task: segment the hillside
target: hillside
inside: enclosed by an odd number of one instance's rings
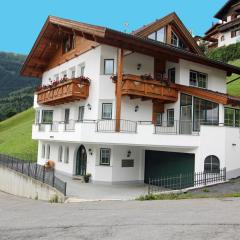
[[[12,53],[0,52],[0,121],[12,116],[17,113],[25,110],[32,106],[33,102],[33,92],[39,81],[35,78],[21,77],[19,73],[23,63],[27,57],[24,55],[16,54]]]
[[[37,142],[31,139],[31,135],[32,127],[31,127],[34,121],[34,111],[31,107],[30,109],[18,114],[13,117],[1,122],[0,123],[0,153],[1,153],[21,158],[27,160],[32,160],[36,161],[37,151]]]
[[[237,80],[233,82],[228,84],[227,86],[228,92],[230,95],[239,96],[240,96],[240,79]],[[240,59],[232,61],[229,62],[229,63],[234,65],[240,67]],[[239,78],[239,75],[233,74],[232,76],[227,79],[227,81],[230,81],[237,78],[238,76]]]

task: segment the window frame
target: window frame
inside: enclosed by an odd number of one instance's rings
[[[169,69],[168,70],[168,78],[170,82],[175,83],[176,81],[176,69],[177,68],[173,67]],[[172,77],[171,73],[174,72],[174,81],[172,81]]]
[[[53,122],[53,112],[55,111],[51,110],[42,110],[42,114],[41,123],[44,124],[52,124]],[[47,121],[43,121],[46,113],[51,113],[52,116],[52,120],[48,122]]]
[[[65,147],[64,156],[64,163],[67,164],[69,163],[69,146],[67,146]]]
[[[210,155],[206,157],[204,161],[204,173],[220,173],[220,161],[218,157],[214,155]],[[213,160],[217,160],[217,163],[213,163]],[[208,162],[206,161],[211,160]],[[209,167],[210,165],[210,169]]]
[[[175,115],[175,113],[174,108],[169,108],[171,109],[167,109],[167,126],[170,127],[174,127]],[[171,111],[173,114],[173,120],[172,118],[170,122],[170,115]]]
[[[111,160],[111,149],[109,148],[100,148],[100,158],[99,165],[102,166],[110,166]],[[103,151],[109,151],[109,157],[108,162],[104,162],[102,161],[103,159],[102,160],[103,155]]]
[[[50,159],[51,151],[51,149],[50,144],[47,144],[46,158],[48,161]]]
[[[104,65],[103,74],[106,75],[113,75],[114,74],[115,66],[115,62],[113,58],[111,59],[104,59]],[[112,61],[113,64],[112,71],[111,73],[107,73],[106,70],[106,62],[108,61]]]
[[[78,122],[83,122],[85,111],[85,106],[79,106],[78,111]],[[81,120],[80,117],[80,111],[81,113]],[[80,109],[83,109],[81,112]]]
[[[44,160],[46,156],[46,145],[44,144],[42,144],[41,156]]]
[[[111,103],[102,103],[102,110],[101,119],[106,120],[112,120],[113,105],[112,103]],[[103,116],[104,110],[104,106],[107,105],[111,105],[111,117],[107,118],[109,117],[105,117]]]
[[[189,86],[197,87],[200,88],[204,89],[208,89],[208,74],[194,70],[190,69],[189,74]],[[200,78],[200,76],[204,76],[206,77],[205,80],[205,86],[200,86],[200,81],[203,82]],[[191,77],[191,75],[192,75],[195,74],[196,76],[196,85],[194,84],[192,84],[195,80],[193,81]]]
[[[156,112],[156,126],[162,126],[163,122],[163,113],[161,112]],[[158,116],[160,116],[160,123],[158,123]]]

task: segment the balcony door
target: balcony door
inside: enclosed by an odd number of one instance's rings
[[[180,133],[183,134],[191,134],[192,132],[192,105],[188,105],[184,106],[181,106],[180,125]]]
[[[77,151],[76,162],[76,175],[78,175],[82,176],[86,174],[87,160],[87,153],[85,148],[82,144]]]

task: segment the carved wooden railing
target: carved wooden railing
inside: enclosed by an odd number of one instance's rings
[[[65,103],[79,100],[88,98],[89,92],[89,87],[90,83],[86,81],[81,81],[80,79],[76,78],[75,79],[67,80],[67,81],[63,83],[59,83],[58,85],[45,88],[41,90],[37,91],[37,101],[39,104],[52,105],[56,105]]]
[[[122,95],[126,95],[143,97],[151,99],[163,100],[171,102],[176,102],[178,98],[178,92],[175,87],[175,84],[169,84],[155,80],[142,80],[140,76],[133,75],[129,74],[127,74],[123,76],[122,93]]]

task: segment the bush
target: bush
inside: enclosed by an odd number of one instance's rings
[[[240,43],[235,43],[237,44],[232,44],[228,46],[224,47],[217,48],[209,51],[207,54],[208,57],[214,60],[217,60],[222,61],[226,63],[230,61],[232,61],[240,58]]]

